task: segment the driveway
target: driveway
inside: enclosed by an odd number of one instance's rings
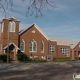
[[[71,61],[73,62],[55,62],[41,63],[20,63],[6,64],[1,63],[0,66],[0,80],[73,80],[73,73],[80,73],[80,61],[73,61],[75,62]]]

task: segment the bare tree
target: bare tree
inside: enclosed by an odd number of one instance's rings
[[[53,0],[28,0],[29,4],[27,6],[26,13],[26,17],[27,15],[31,15],[35,14],[35,18],[36,17],[42,16],[43,12],[43,10],[48,9],[50,7],[55,8],[54,3],[53,5]],[[10,9],[11,11],[11,6],[13,6],[14,2],[14,0],[0,0],[0,9],[5,15],[6,18],[7,9]],[[20,0],[23,2],[27,2],[27,0]],[[23,5],[24,5],[24,4],[23,3]]]

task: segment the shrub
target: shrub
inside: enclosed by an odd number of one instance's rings
[[[22,54],[17,54],[17,59],[20,61],[30,61],[30,59],[26,54],[20,53]]]
[[[2,54],[1,56],[0,54],[0,60],[4,62],[7,62],[7,55],[6,54]],[[9,56],[9,60],[10,62],[10,58]]]

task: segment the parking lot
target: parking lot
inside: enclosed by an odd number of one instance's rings
[[[0,64],[0,80],[73,80],[73,73],[80,73],[80,61],[72,61],[68,62],[54,62],[40,63],[13,63],[9,64],[3,63]]]

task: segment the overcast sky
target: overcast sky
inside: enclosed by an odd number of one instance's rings
[[[28,26],[34,23],[36,23],[42,30],[47,36],[54,37],[68,38],[76,40],[80,40],[80,0],[54,0],[54,4],[56,4],[57,8],[52,9],[48,10],[46,8],[43,12],[43,16],[42,17],[38,17],[37,20],[34,16],[30,16],[26,17],[25,13],[26,5],[27,4],[23,3],[19,0],[14,0],[14,6],[12,7],[13,11],[14,12],[8,11],[7,12],[7,17],[11,17],[12,16],[21,21],[20,24],[20,29],[26,28]],[[0,20],[5,16],[0,13]]]

